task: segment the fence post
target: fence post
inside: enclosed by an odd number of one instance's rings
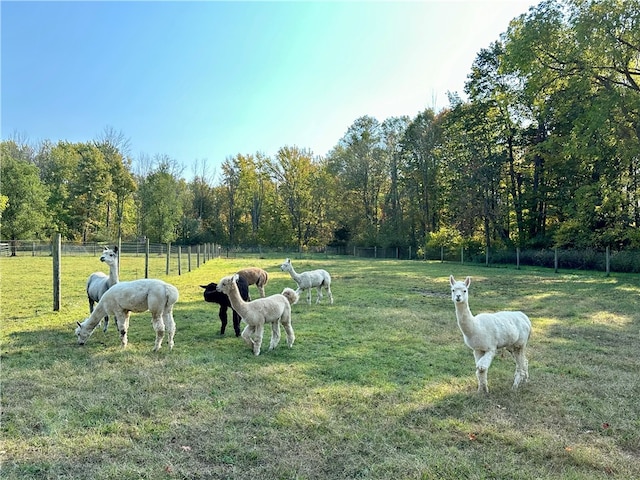
[[[487,246],[485,254],[485,266],[489,267],[489,249]]]
[[[196,268],[199,268],[200,266],[200,244],[198,244],[197,247],[197,259]]]
[[[122,252],[122,239],[120,235],[118,238],[117,246],[118,248],[117,262],[118,262],[117,268],[118,266],[118,274],[120,270],[120,259]]]
[[[57,233],[53,241],[52,251],[53,261],[53,311],[59,311],[61,304],[61,234]]]
[[[191,248],[191,244],[190,246],[189,244],[187,253],[188,261],[188,272],[191,272],[191,252],[192,254]]]
[[[180,277],[181,273],[181,246],[178,246],[178,274]]]
[[[558,273],[558,249],[559,248],[555,247],[554,252],[554,273]]]
[[[608,245],[606,248],[606,253],[605,251],[606,258],[605,262],[606,266],[606,276],[609,277],[610,275],[610,248]]]
[[[166,263],[166,274],[168,277],[170,270],[170,256],[171,246],[171,242],[168,242],[167,244]]]
[[[145,277],[143,278],[149,278],[149,261],[150,247],[150,243],[149,238],[146,238],[145,251]]]
[[[516,269],[519,270],[520,268],[520,249],[518,246],[516,249]]]
[[[461,247],[461,264],[464,264],[464,247]]]

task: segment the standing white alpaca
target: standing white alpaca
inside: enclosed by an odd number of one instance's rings
[[[109,265],[110,270],[108,276],[101,271],[94,272],[88,278],[86,286],[86,291],[89,303],[89,309],[91,314],[94,309],[94,303],[99,301],[100,299],[109,288],[118,283],[119,279],[118,272],[118,247],[116,246],[112,249],[105,247],[99,260]],[[105,315],[103,323],[103,331],[106,332],[108,327],[109,317]]]
[[[89,317],[81,323],[77,322],[75,333],[78,338],[78,344],[84,345],[104,315],[111,314],[115,316],[123,347],[127,346],[128,341],[127,334],[131,312],[141,313],[149,310],[152,315],[152,324],[156,334],[154,352],[160,349],[166,328],[169,336],[168,341],[170,350],[174,347],[175,324],[173,316],[173,307],[179,297],[179,293],[176,287],[158,279],[141,279],[127,282],[120,282],[106,291]]]
[[[293,280],[298,284],[297,294],[300,294],[306,290],[307,290],[307,303],[311,305],[311,289],[315,287],[317,290],[317,299],[316,304],[320,302],[323,296],[322,289],[324,287],[330,300],[330,304],[333,304],[333,298],[330,286],[331,284],[331,276],[326,270],[320,269],[299,273],[301,274],[296,273],[288,257],[280,267],[282,271],[288,271]]]
[[[259,356],[263,337],[265,323],[272,323],[272,333],[269,351],[274,350],[280,341],[280,323],[284,326],[287,337],[287,344],[291,348],[295,340],[295,336],[291,322],[291,305],[298,301],[298,294],[290,288],[285,288],[281,294],[277,294],[247,302],[242,299],[237,284],[238,274],[234,275],[225,277],[218,283],[217,290],[228,296],[232,307],[242,318],[247,324],[241,335],[247,344],[252,348],[254,355]],[[255,340],[251,337],[255,334]]]
[[[266,296],[264,288],[268,282],[268,273],[264,270],[260,268],[256,267],[249,267],[247,268],[236,272],[238,275],[245,279],[248,285],[252,285],[255,284],[263,298]]]
[[[468,288],[470,284],[471,278],[467,276],[464,282],[455,280],[452,274],[450,280],[452,297],[455,307],[458,325],[463,335],[464,343],[473,350],[476,364],[476,374],[478,381],[478,391],[488,393],[487,372],[498,349],[505,348],[512,353],[516,363],[516,368],[513,388],[516,389],[522,382],[526,382],[528,378],[528,362],[525,354],[526,346],[531,334],[531,323],[527,315],[519,311],[502,311],[494,313],[482,313],[475,316],[471,313],[468,303]]]

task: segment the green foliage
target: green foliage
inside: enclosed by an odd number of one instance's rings
[[[2,221],[2,231],[5,238],[10,239],[20,239],[40,234],[43,230],[48,219],[46,203],[49,193],[46,186],[42,184],[38,176],[38,170],[36,166],[21,158],[15,143],[11,142],[3,142],[1,146],[0,178],[2,182],[2,196],[0,210],[0,217]]]

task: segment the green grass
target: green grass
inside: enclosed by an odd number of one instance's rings
[[[599,479],[640,477],[640,363],[638,345],[640,329],[640,279],[636,276],[576,272],[554,273],[549,270],[492,268],[467,265],[332,257],[293,259],[297,272],[324,267],[332,273],[335,305],[294,305],[292,314],[297,343],[289,350],[284,339],[275,351],[267,352],[271,327],[266,327],[263,353],[256,358],[242,341],[234,337],[230,320],[226,336],[220,337],[216,305],[204,303],[199,286],[247,266],[257,265],[270,271],[269,295],[294,284],[278,267],[283,258],[214,259],[187,274],[165,278],[178,287],[182,296],[175,309],[177,329],[175,349],[152,352],[154,336],[148,313],[132,315],[128,347],[123,350],[113,326],[105,335],[99,328],[84,347],[77,346],[73,330],[89,311],[83,287],[88,274],[102,266],[96,258],[62,257],[62,311],[52,312],[51,259],[36,257],[0,258],[1,284],[2,479],[354,479]],[[477,394],[472,352],[463,345],[449,293],[448,274],[473,276],[470,306],[473,312],[520,308],[530,315],[534,329],[529,351],[531,381],[519,392],[510,391],[515,366],[510,357],[496,357],[489,372],[489,397]],[[122,257],[121,279],[134,279],[144,274],[143,259]]]

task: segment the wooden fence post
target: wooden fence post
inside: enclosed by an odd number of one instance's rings
[[[168,277],[170,270],[170,258],[171,244],[169,241],[167,244],[166,263],[166,267],[165,272]]]
[[[558,273],[558,262],[559,264],[558,255],[558,249],[559,248],[555,247],[554,252],[554,273]]]
[[[178,246],[178,274],[180,277],[181,273],[181,246]]]
[[[188,272],[191,272],[191,255],[192,251],[191,246],[190,244],[188,247],[187,255],[188,259]]]
[[[606,256],[605,262],[606,266],[606,276],[609,277],[610,275],[610,247],[608,246],[607,245],[605,254]]]
[[[52,252],[53,260],[53,311],[59,311],[61,304],[61,234],[58,232],[53,240]]]
[[[520,249],[518,246],[516,249],[516,269],[519,270],[520,268]]]
[[[149,238],[146,238],[145,251],[145,277],[143,278],[149,278],[149,261],[150,247],[150,243]]]

